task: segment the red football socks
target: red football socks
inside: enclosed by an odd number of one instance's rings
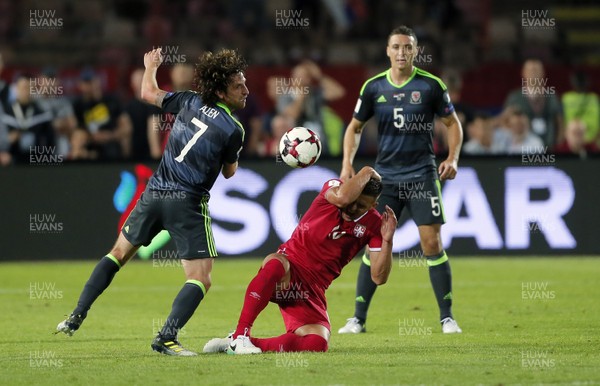
[[[285,270],[283,265],[278,259],[272,259],[265,264],[249,284],[245,295],[244,302],[236,330],[233,335],[234,338],[240,335],[249,335],[251,327],[259,314],[267,305],[276,287],[276,284],[282,279],[285,274]]]
[[[281,352],[291,352],[310,351],[323,352],[327,351],[328,343],[323,337],[315,334],[309,334],[304,336],[300,336],[293,333],[287,333],[278,337],[268,338],[250,338],[253,344],[264,352],[270,351]]]

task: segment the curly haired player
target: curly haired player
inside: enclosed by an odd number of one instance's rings
[[[70,336],[80,327],[94,301],[108,287],[116,273],[134,254],[141,245],[148,245],[155,235],[163,229],[168,230],[176,245],[187,280],[172,304],[172,310],[151,346],[153,350],[167,355],[192,356],[197,354],[184,348],[177,340],[178,331],[187,323],[210,287],[211,283],[210,275],[214,258],[217,254],[211,228],[211,219],[208,208],[209,192],[220,172],[226,179],[232,177],[237,170],[239,153],[243,144],[244,130],[241,124],[231,115],[231,111],[244,108],[249,93],[244,74],[246,66],[244,59],[234,51],[225,49],[216,53],[206,52],[200,58],[195,70],[195,83],[198,91],[167,92],[159,88],[156,81],[157,69],[163,61],[160,47],[145,54],[144,61],[145,69],[142,86],[142,99],[176,115],[176,120],[157,171],[151,176],[146,189],[123,226],[114,247],[95,267],[79,298],[77,306],[67,319],[58,324],[57,333],[62,332]]]

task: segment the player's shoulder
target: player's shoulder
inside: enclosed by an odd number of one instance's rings
[[[321,189],[321,195],[323,195],[324,196],[327,191],[332,188],[339,186],[344,183],[343,182],[343,181],[337,178],[333,178],[328,180],[326,180]]]
[[[363,224],[370,231],[377,234],[380,230],[382,221],[382,217],[380,213],[374,208],[372,208],[358,221]]]
[[[381,223],[382,217],[382,216],[374,207],[367,212],[367,217],[373,221],[378,222],[376,223]]]
[[[241,122],[233,115],[231,110],[228,106],[221,102],[217,102],[215,106],[221,113],[222,111],[221,117],[226,123],[229,129],[233,132],[237,131],[242,133],[244,136],[245,131]]]
[[[417,67],[415,67],[416,69],[415,74],[415,78],[419,79],[429,84],[434,87],[438,87],[445,91],[447,90],[447,87],[440,77],[438,77],[429,72],[424,70]]]
[[[387,75],[389,71],[389,68],[388,70],[381,72],[370,78],[365,81],[360,91],[360,96],[361,94],[362,96],[366,89],[373,87],[377,87],[377,85],[381,82],[386,82]]]

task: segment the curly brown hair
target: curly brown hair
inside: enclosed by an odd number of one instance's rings
[[[219,100],[217,91],[226,92],[232,76],[244,71],[247,67],[245,60],[236,50],[222,49],[216,53],[208,51],[201,55],[198,63],[195,67],[195,72],[194,83],[204,103],[208,105],[215,105]]]

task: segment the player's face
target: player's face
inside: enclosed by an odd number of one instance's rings
[[[246,79],[243,73],[239,73],[231,77],[231,80],[229,84],[225,93],[217,93],[223,103],[227,105],[231,110],[236,110],[243,109],[246,104],[246,100],[249,94],[249,90],[246,86]]]
[[[414,60],[417,49],[417,45],[414,37],[406,35],[397,34],[391,36],[389,39],[386,51],[393,69],[402,70],[411,68]]]
[[[342,218],[346,221],[352,221],[360,217],[377,204],[377,200],[375,197],[364,195],[360,195],[357,200],[345,207],[341,210]]]

